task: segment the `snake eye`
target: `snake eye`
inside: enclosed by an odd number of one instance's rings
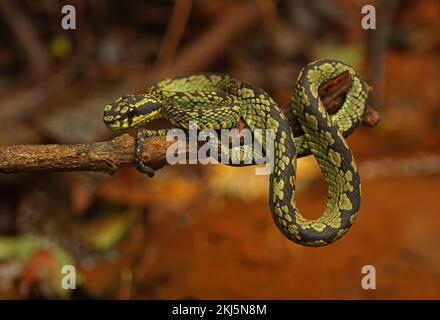
[[[133,107],[129,107],[128,112],[127,110],[127,115],[130,117],[132,117],[136,115],[136,109]]]

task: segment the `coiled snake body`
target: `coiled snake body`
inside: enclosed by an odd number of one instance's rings
[[[343,137],[349,134],[359,125],[366,108],[367,96],[366,86],[362,79],[350,66],[336,60],[319,60],[308,65],[300,72],[295,87],[291,104],[293,114],[301,125],[304,135],[295,138],[285,116],[271,97],[258,87],[226,75],[216,74],[200,74],[166,79],[152,86],[145,94],[124,96],[105,106],[104,121],[111,130],[118,130],[141,126],[154,119],[162,117],[168,119],[175,127],[188,129],[190,121],[196,121],[198,129],[212,129],[233,128],[241,118],[253,132],[256,129],[272,129],[274,133],[274,167],[270,177],[269,200],[270,208],[276,224],[283,234],[292,241],[305,246],[322,246],[333,242],[345,234],[352,225],[357,215],[360,205],[360,180],[353,156]],[[310,153],[314,155],[328,184],[328,199],[326,209],[319,219],[312,220],[306,219],[300,214],[295,203],[295,186],[296,158]],[[335,77],[345,71],[349,72],[352,84],[343,104],[336,114],[329,116],[319,98],[318,89],[321,84]],[[166,135],[167,130],[154,131],[138,129],[135,160],[138,170],[153,176],[154,171],[143,164],[141,158],[144,136]]]

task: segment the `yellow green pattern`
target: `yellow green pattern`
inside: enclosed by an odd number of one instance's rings
[[[298,137],[294,136],[286,118],[277,105],[266,92],[253,85],[226,75],[218,74],[197,74],[166,79],[150,87],[145,94],[123,96],[104,107],[104,121],[111,130],[118,130],[141,126],[156,118],[167,118],[175,127],[187,129],[190,121],[197,121],[197,129],[215,129],[234,128],[241,118],[253,132],[257,129],[272,129],[275,135],[274,140],[273,171],[270,176],[269,205],[276,225],[287,238],[299,244],[307,246],[323,246],[333,242],[346,233],[354,222],[360,207],[360,179],[353,156],[344,139],[359,125],[366,108],[367,98],[366,85],[356,71],[344,63],[333,60],[320,60],[311,63],[301,70],[295,86],[291,104],[293,114],[300,124],[304,134]],[[304,218],[298,210],[295,203],[295,189],[296,159],[310,154],[314,155],[328,184],[328,199],[325,211],[318,219],[312,220]],[[346,71],[350,74],[352,84],[343,104],[336,114],[329,116],[319,98],[318,86]],[[143,164],[141,159],[144,137],[149,136],[165,135],[167,130],[154,131],[139,128],[136,142],[135,163],[139,170],[152,176],[154,171]],[[240,146],[240,158],[246,154]],[[260,142],[264,145],[264,139],[260,138]]]

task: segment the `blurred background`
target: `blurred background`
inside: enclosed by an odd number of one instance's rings
[[[440,45],[440,2],[436,0],[408,1],[321,0],[317,1],[296,0],[215,1],[209,0],[148,1],[84,0],[58,1],[0,0],[0,145],[59,143],[87,143],[109,139],[114,136],[102,123],[103,106],[121,94],[141,93],[152,83],[166,76],[202,71],[224,72],[263,87],[280,105],[289,101],[294,81],[301,67],[318,58],[334,58],[344,61],[358,70],[372,88],[370,104],[382,113],[381,121],[376,128],[360,127],[348,140],[358,164],[362,181],[362,206],[357,221],[348,234],[332,245],[320,248],[301,247],[286,240],[274,225],[268,206],[268,177],[255,175],[254,167],[234,168],[218,165],[166,166],[152,180],[126,167],[113,176],[88,172],[0,175],[0,298],[63,298],[162,299],[166,298],[213,299],[320,299],[324,298],[363,299],[440,299]],[[327,186],[313,157],[300,159],[298,171],[298,203],[306,218],[318,218],[325,206]],[[78,288],[72,291],[60,289],[60,265],[75,264],[78,272]],[[377,30],[363,30],[361,8],[367,4],[375,5],[377,15]],[[76,30],[63,30],[61,9],[66,3],[76,7]],[[363,265],[376,267],[376,290],[364,290],[361,286]]]

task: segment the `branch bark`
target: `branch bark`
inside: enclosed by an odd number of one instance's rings
[[[133,165],[135,139],[127,134],[123,134],[111,140],[87,144],[63,145],[59,144],[43,145],[23,145],[0,147],[0,173],[40,172],[45,171],[95,171],[113,174],[120,168]],[[348,74],[343,73],[339,76],[320,86],[319,94],[327,111],[334,114],[343,103],[345,95],[351,84]],[[166,165],[166,151],[173,142],[166,141],[165,137],[146,138],[143,159],[146,164],[157,170]],[[378,123],[380,116],[378,112],[369,106],[363,120],[363,125],[374,126]],[[302,135],[301,130],[292,115],[289,104],[280,107],[288,118],[296,135]],[[236,126],[239,130],[247,127],[244,121],[240,121]]]
[[[23,145],[0,147],[0,173],[6,173],[35,172],[44,171],[95,171],[113,174],[120,168],[132,165],[134,158],[134,138],[127,134],[123,134],[113,139],[108,141],[86,144],[80,144],[66,145],[60,144],[38,145]],[[165,153],[168,147],[173,142],[167,142],[163,137],[154,137],[146,139],[143,159],[146,163],[155,169],[163,167],[166,163]]]

